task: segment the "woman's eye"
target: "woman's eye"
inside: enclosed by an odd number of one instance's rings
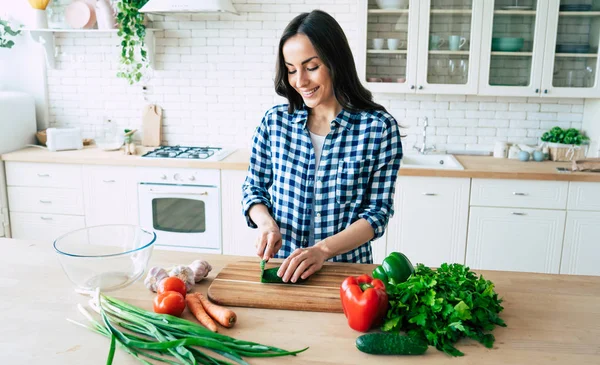
[[[288,74],[295,74],[296,72],[296,70],[288,70]]]
[[[314,71],[318,69],[319,67],[320,66],[316,66],[313,68],[307,68],[308,71]]]

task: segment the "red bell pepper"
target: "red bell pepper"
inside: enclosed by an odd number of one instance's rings
[[[384,318],[386,314],[388,306],[388,296],[386,292],[385,285],[380,279],[374,279],[366,274],[356,277],[351,276],[345,279],[342,283],[340,289],[340,295],[345,316],[347,317],[349,326],[356,331],[367,332],[372,326],[380,324]]]

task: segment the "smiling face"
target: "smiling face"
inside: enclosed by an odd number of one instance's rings
[[[328,107],[337,104],[333,90],[333,86],[329,71],[323,62],[318,56],[316,51],[307,36],[303,34],[297,34],[286,41],[282,49],[284,59],[288,72],[288,79],[289,83],[301,96],[308,107],[314,109],[319,106],[324,107]]]

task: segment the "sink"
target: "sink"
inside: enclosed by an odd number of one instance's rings
[[[421,155],[409,154],[403,156],[401,163],[401,168],[435,169],[450,170],[464,170],[464,168],[453,155],[447,154],[441,154]]]

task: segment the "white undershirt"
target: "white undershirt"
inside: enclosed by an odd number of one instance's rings
[[[315,171],[315,177],[317,173],[326,136],[323,136],[312,133],[309,130],[309,134],[313,145],[316,160]],[[315,197],[314,184],[313,187],[313,202],[311,212],[311,221],[310,226],[308,243],[309,247],[313,246],[315,242],[314,232],[315,212]]]

